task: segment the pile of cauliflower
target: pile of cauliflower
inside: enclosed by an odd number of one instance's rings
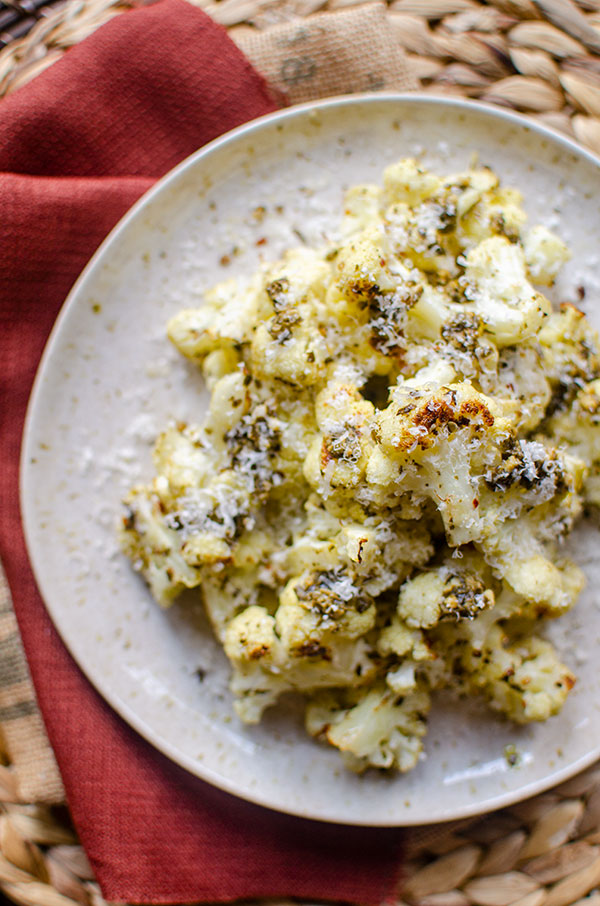
[[[168,335],[178,349],[201,369],[212,396],[203,424],[174,424],[158,438],[154,452],[156,478],[128,494],[121,533],[122,546],[160,604],[168,607],[183,589],[197,589],[233,668],[231,686],[239,718],[253,724],[288,691],[305,696],[307,732],[339,749],[348,767],[411,770],[421,753],[432,692],[443,687],[484,698],[492,709],[517,722],[543,721],[560,710],[576,679],[543,636],[544,623],[571,610],[584,584],[580,568],[561,554],[561,543],[588,504],[600,503],[600,355],[598,338],[582,313],[569,303],[554,309],[539,287],[550,286],[569,254],[563,242],[542,226],[527,227],[520,196],[486,167],[443,177],[406,158],[384,170],[383,186],[359,185],[348,190],[338,241],[323,250],[294,249],[247,281],[227,280],[208,292],[203,307],[182,311],[169,322]]]

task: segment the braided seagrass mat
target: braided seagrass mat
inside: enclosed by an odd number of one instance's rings
[[[355,0],[191,0],[224,26],[259,70],[294,102],[351,90],[411,89],[476,98],[521,111],[568,135],[600,154],[600,0],[397,0],[356,4]],[[547,793],[507,809],[476,819],[429,829],[413,829],[408,836],[402,906],[600,906],[600,764]],[[103,906],[104,902],[68,818],[61,781],[39,716],[4,576],[0,572],[0,891],[22,906]],[[19,88],[106,21],[140,4],[138,0],[0,0],[0,97]],[[370,54],[359,52],[367,40]]]

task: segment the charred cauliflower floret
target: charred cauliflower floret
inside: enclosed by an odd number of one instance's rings
[[[467,571],[457,571],[445,566],[435,570],[422,573],[401,587],[398,605],[398,613],[408,626],[429,629],[442,620],[452,619],[457,621],[463,619],[472,619],[482,611],[493,607],[495,600],[493,591],[486,588],[483,582],[475,575]]]
[[[279,635],[289,650],[300,649],[339,635],[349,639],[355,639],[364,635],[374,626],[376,614],[374,602],[370,596],[359,591],[348,574],[339,569],[299,577],[291,580],[282,592],[276,616],[276,623]]]
[[[328,490],[338,487],[349,488],[355,487],[363,477],[369,455],[373,447],[371,433],[374,410],[373,404],[363,399],[357,388],[352,385],[334,382],[326,387],[315,399],[316,422],[320,432],[315,438],[305,461],[304,472],[307,481],[324,496],[328,497]]]
[[[451,314],[440,326],[441,341],[436,346],[439,355],[448,360],[458,375],[468,379],[478,379],[484,392],[496,377],[499,358],[498,351],[491,341],[483,337],[483,323],[480,316],[472,312],[462,310]]]
[[[286,253],[282,262],[267,269],[264,275],[262,291],[267,317],[255,325],[249,351],[251,373],[260,379],[280,380],[294,387],[308,387],[315,384],[326,360],[331,355],[326,335],[324,298],[330,277],[330,265],[317,253],[305,249]]]
[[[288,691],[359,685],[371,681],[376,671],[376,664],[371,646],[361,637],[347,637],[341,628],[336,632],[332,606],[329,615],[313,611],[292,600],[293,592],[284,595],[274,617],[264,608],[254,604],[233,618],[226,627],[224,645],[226,653],[234,668],[232,688],[238,697],[236,708],[240,717],[248,723],[258,722],[265,708],[274,704],[283,692]],[[368,616],[363,623],[371,621]]]
[[[427,273],[443,272],[449,276],[457,276],[459,270],[455,260],[459,249],[454,232],[457,220],[457,208],[455,196],[445,193],[425,200],[412,208],[406,203],[393,204],[386,212],[385,217],[386,232],[393,252],[397,257],[409,259],[414,266]]]
[[[434,550],[429,532],[423,523],[395,518],[390,514],[366,517],[361,523],[346,518],[343,523],[323,506],[317,506],[314,501],[308,501],[306,513],[307,519],[298,535],[294,534],[281,559],[287,570],[296,575],[315,569],[325,572],[343,568],[358,586],[371,596],[379,595],[388,588],[396,587],[415,567],[425,564],[430,558]]]
[[[411,770],[420,758],[431,696],[442,688],[484,698],[493,710],[518,723],[543,720],[559,712],[575,679],[543,636],[544,625],[573,608],[585,582],[582,571],[559,548],[589,503],[600,504],[600,340],[582,312],[569,303],[555,310],[538,288],[552,286],[569,253],[562,240],[543,226],[528,227],[520,193],[486,166],[441,176],[409,157],[387,166],[381,185],[363,184],[346,190],[342,223],[327,247],[292,249],[247,280],[225,280],[168,322],[168,335],[180,352],[198,366],[211,396],[201,424],[172,424],[157,439],[153,455],[155,479],[132,489],[125,500],[120,532],[121,546],[160,604],[167,607],[185,589],[199,595],[232,667],[231,688],[240,720],[253,724],[288,691],[305,696],[307,732],[338,750],[349,768]]]
[[[380,683],[369,689],[357,691],[348,701],[334,693],[326,693],[309,703],[306,714],[306,727],[310,734],[326,741],[340,750],[345,763],[352,771],[361,772],[369,767],[394,768],[404,773],[415,767],[422,749],[422,741],[427,729],[426,721],[431,699],[424,688],[401,696],[384,684]]]
[[[398,456],[409,456],[417,451],[421,454],[435,447],[441,439],[451,436],[458,430],[468,428],[469,432],[483,433],[485,429],[495,427],[494,413],[498,413],[498,409],[494,402],[480,394],[468,383],[442,385],[438,388],[408,381],[394,388],[392,402],[378,417],[376,433],[382,448]]]
[[[393,292],[396,288],[396,282],[387,261],[389,251],[385,234],[379,224],[369,226],[345,241],[338,251],[334,263],[334,276],[328,291],[328,304],[343,317],[361,317],[366,320],[366,306],[371,295],[375,292]]]
[[[447,535],[456,545],[482,537],[485,516],[479,510],[479,478],[487,463],[497,458],[497,450],[511,431],[510,424],[495,401],[479,393],[467,382],[440,386],[415,379],[401,384],[393,391],[391,404],[378,415],[375,431],[378,446],[367,467],[366,478],[376,492],[385,489],[387,503],[390,490],[397,494],[415,493],[434,502],[444,523]]]

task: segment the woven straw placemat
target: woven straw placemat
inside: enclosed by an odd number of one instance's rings
[[[347,0],[191,0],[223,25],[261,72],[295,103],[335,93],[380,89],[419,90],[476,98],[519,110],[568,135],[600,154],[600,0],[489,0],[398,0],[357,4]],[[566,783],[529,801],[475,820],[409,832],[402,906],[600,906],[600,764]],[[102,906],[104,902],[64,809],[62,784],[39,715],[4,577],[0,572],[0,890],[22,906]],[[19,88],[107,20],[140,4],[135,0],[61,0],[44,6],[44,0],[0,0],[0,96]]]
[[[422,90],[481,99],[526,113],[567,134],[600,154],[600,0],[489,0],[488,4],[471,0],[392,0],[385,11],[395,46],[405,49],[408,72]],[[0,50],[0,96],[19,87],[110,18],[140,4],[138,0],[52,0],[4,0],[0,8]],[[191,0],[228,29],[232,37],[252,54],[259,34],[275,25],[292,21],[310,24],[319,10],[335,11],[357,5],[355,0]],[[311,54],[302,52],[282,60],[280,55],[264,72],[296,101],[298,85],[311,76]],[[374,90],[380,87],[376,78],[365,86]]]

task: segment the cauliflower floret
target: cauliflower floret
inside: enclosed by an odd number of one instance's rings
[[[220,564],[219,568],[226,563],[232,562],[232,546],[244,527],[254,525],[250,514],[257,501],[252,501],[249,490],[244,481],[234,470],[225,469],[203,486],[191,486],[185,489],[185,493],[172,500],[163,518],[165,525],[179,533],[182,555],[191,566]]]
[[[466,382],[436,387],[423,376],[423,384],[416,379],[404,382],[394,389],[390,405],[378,415],[376,433],[378,439],[384,450],[398,456],[406,457],[414,453],[418,455],[435,447],[443,437],[453,436],[457,429],[466,428],[477,433],[496,425],[495,415],[500,415],[495,401],[477,392]],[[505,430],[508,426],[503,421],[502,426]]]
[[[423,284],[417,281],[412,274],[403,281],[398,279],[396,289],[389,293],[374,292],[369,297],[367,303],[368,317],[367,328],[369,332],[368,343],[379,355],[401,361],[406,347],[406,336],[410,331],[410,313],[418,303],[424,291]],[[382,366],[376,369],[377,373],[385,373]]]
[[[422,749],[422,739],[426,732],[426,720],[430,705],[429,696],[424,688],[399,697],[390,687],[382,683],[354,695],[355,700],[345,706],[335,694],[329,693],[314,700],[308,705],[306,715],[306,728],[311,735],[323,738],[341,751],[344,761],[349,768],[360,773],[369,767],[384,768],[395,768],[402,772],[410,771],[416,764]]]
[[[265,500],[272,489],[280,485],[284,477],[284,473],[278,466],[282,465],[279,456],[285,424],[275,416],[276,401],[272,399],[264,403],[257,403],[249,413],[243,415],[224,435],[228,455],[232,466],[241,476],[249,490],[255,496],[255,500]]]
[[[280,556],[281,562],[287,574],[296,576],[306,572],[321,570],[326,571],[340,565],[340,553],[338,542],[338,535],[340,531],[340,520],[321,505],[317,498],[313,497],[306,502],[304,518],[296,525],[288,543]]]
[[[559,661],[552,645],[533,635],[528,635],[512,639],[501,626],[496,624],[491,628],[481,652],[470,651],[465,654],[463,664],[469,672],[469,685],[484,695],[493,709],[499,711],[518,723],[542,721],[559,712],[575,680],[570,670]]]
[[[436,343],[436,348],[443,357],[451,363],[457,374],[465,378],[477,378],[481,389],[490,394],[495,388],[499,356],[498,351],[492,342],[483,336],[483,326],[480,316],[474,313],[462,310],[449,317],[440,327],[441,342]]]
[[[382,190],[377,184],[365,184],[351,187],[344,195],[344,215],[341,228],[342,235],[347,236],[364,229],[373,223],[379,221],[379,210],[381,202]]]
[[[315,437],[305,462],[304,473],[308,482],[326,497],[328,487],[355,487],[362,478],[373,444],[371,437],[371,425],[375,411],[372,403],[363,399],[357,388],[350,384],[332,382],[316,397],[315,408],[317,423],[321,433]]]
[[[475,543],[500,576],[504,576],[519,593],[538,605],[538,612],[557,615],[571,608],[582,587],[579,569],[556,562],[556,543],[569,532],[581,512],[582,504],[580,490],[585,471],[581,461],[554,448],[548,448],[537,442],[512,440],[505,448],[501,462],[484,476],[486,487],[480,492],[481,506],[486,512],[485,531]]]
[[[232,620],[227,628],[225,638],[225,652],[232,662],[250,662],[260,660],[263,666],[274,666],[280,658],[279,644],[275,631],[275,620],[264,607],[253,605],[248,607]]]
[[[192,426],[182,425],[171,428],[159,435],[153,451],[153,458],[157,473],[165,478],[169,487],[169,493],[175,496],[184,492],[189,485],[200,485],[210,478],[214,469],[214,457],[203,432]]]
[[[214,383],[211,398],[203,432],[212,448],[223,449],[225,444],[225,436],[251,408],[253,402],[250,387],[250,380],[241,368],[233,373],[227,374]]]
[[[386,675],[386,683],[391,690],[397,695],[405,695],[416,690],[419,683],[416,670],[419,666],[416,661],[404,660],[400,665],[391,668]]]
[[[483,610],[493,607],[495,601],[494,592],[485,586],[479,578],[470,572],[443,566],[435,570],[422,573],[405,583],[401,588],[398,604],[398,613],[409,627],[431,628],[441,620],[448,619],[460,620],[473,618]]]
[[[600,505],[600,379],[586,384],[578,392],[569,408],[560,410],[548,420],[544,426],[544,432],[549,435],[553,442],[564,445],[576,457],[589,466],[584,483],[584,496],[591,503]]]
[[[525,259],[529,275],[533,283],[546,286],[552,286],[560,268],[571,258],[569,250],[561,240],[544,226],[538,225],[529,230],[524,236],[523,245]]]
[[[168,336],[182,354],[187,357],[200,362],[207,354],[217,349],[231,347],[250,340],[255,322],[265,316],[265,300],[261,288],[261,278],[256,276],[245,290],[236,279],[223,281],[205,295],[205,304],[200,308],[183,310],[169,320],[167,330]]]
[[[255,723],[259,722],[265,709],[275,704],[278,698],[289,686],[281,676],[279,664],[285,662],[285,656],[275,633],[275,621],[265,608],[257,605],[251,605],[231,620],[225,628],[223,643],[225,652],[234,668],[230,686],[235,695],[240,696],[234,705],[239,717],[246,723]]]
[[[464,287],[465,296],[475,312],[481,317],[485,330],[499,347],[512,345],[533,336],[539,329],[543,321],[552,311],[550,302],[529,283],[526,275],[524,254],[521,248],[502,237],[493,237],[484,240],[467,253],[465,264]]]
[[[497,540],[501,527],[513,524],[524,510],[533,515],[525,522],[533,544],[549,535],[555,537],[568,530],[580,507],[579,489],[582,479],[581,462],[541,443],[516,439],[510,420],[502,415],[502,408],[498,401],[478,393],[466,382],[436,388],[433,384],[420,385],[416,379],[402,383],[393,391],[391,404],[377,415],[374,433],[378,443],[369,460],[365,474],[366,482],[373,487],[375,500],[394,505],[389,489],[396,495],[418,493],[434,502],[443,521],[447,540],[453,545],[475,542],[492,556],[509,550]],[[559,531],[559,520],[565,528]]]
[[[483,198],[489,196],[489,193],[498,187],[499,181],[497,176],[489,167],[472,167],[469,171],[450,175],[444,179],[444,184],[457,194],[457,213],[460,218],[464,218],[473,207]]]
[[[378,293],[393,293],[397,288],[397,283],[389,268],[390,251],[385,234],[379,224],[370,226],[353,235],[340,246],[335,259],[334,276],[327,293],[327,306],[341,323],[365,323],[368,317],[367,308],[369,299]]]
[[[469,248],[492,236],[501,236],[512,242],[519,240],[527,218],[523,210],[521,193],[511,188],[498,188],[497,178],[495,184],[484,187],[475,202],[461,219],[459,237],[464,248]],[[464,194],[471,198],[469,190]],[[487,178],[491,183],[492,175]]]
[[[225,347],[214,350],[207,354],[202,363],[202,372],[207,384],[209,391],[213,389],[217,381],[229,374],[238,370],[241,364],[241,362],[238,350],[232,347]]]
[[[408,381],[393,390],[391,404],[377,416],[375,432],[380,448],[367,466],[366,481],[387,489],[393,488],[396,494],[416,492],[434,501],[443,520],[447,535],[452,544],[462,544],[481,537],[484,525],[479,507],[479,476],[484,469],[486,461],[494,461],[502,443],[511,431],[508,421],[502,417],[495,401],[477,392],[466,382],[436,388],[425,383],[421,388]]]
[[[386,206],[394,203],[403,202],[411,206],[417,204],[434,195],[440,190],[443,184],[439,177],[419,164],[413,158],[405,158],[387,167],[383,172],[384,202]]]
[[[340,534],[341,554],[349,559],[352,568],[365,589],[371,594],[379,594],[388,588],[397,586],[415,566],[421,566],[429,560],[434,550],[429,532],[422,522],[376,517],[368,517],[365,523],[344,526]]]
[[[562,304],[559,312],[553,312],[539,333],[538,338],[542,348],[546,372],[551,383],[553,394],[548,407],[548,416],[561,409],[567,408],[583,385],[600,377],[600,339],[581,311],[571,304]]]
[[[366,634],[374,625],[376,612],[373,599],[359,590],[353,582],[349,574],[339,569],[294,578],[287,584],[280,597],[280,605],[276,614],[277,633],[288,651],[295,652],[322,645],[337,635],[350,639],[355,639]]]
[[[268,301],[271,316],[257,325],[251,339],[250,364],[252,373],[260,379],[279,379],[295,387],[309,387],[317,382],[325,362],[330,356],[331,350],[327,341],[325,295],[330,276],[330,265],[317,253],[305,249],[287,253],[282,262],[267,269],[264,278],[264,294]]]
[[[453,304],[448,295],[439,287],[421,284],[422,290],[418,299],[411,309],[407,318],[406,327],[407,336],[411,339],[436,341],[440,338],[444,325],[460,314],[465,314]]]
[[[519,439],[511,432],[504,437],[498,450],[499,455],[493,464],[484,472],[481,490],[486,504],[492,506],[497,518],[501,507],[503,520],[518,515],[524,504],[534,507],[539,507],[558,495],[578,492],[583,477],[582,462],[554,447],[548,447],[542,442]]]
[[[281,560],[288,572],[294,575],[314,571],[327,572],[342,567],[368,595],[378,595],[387,588],[395,587],[407,576],[414,566],[421,566],[429,560],[433,552],[430,535],[424,523],[379,516],[368,516],[364,522],[355,522],[332,514],[323,507],[313,505],[307,506],[307,520],[293,537],[293,543],[287,546]]]
[[[455,259],[459,249],[454,236],[457,217],[456,201],[452,195],[443,195],[439,194],[411,208],[405,203],[394,204],[385,212],[385,228],[394,256],[407,259],[423,272],[441,272],[446,278],[459,274]]]
[[[474,159],[468,170],[452,173],[442,178],[443,187],[456,193],[460,202],[460,217],[464,216],[478,200],[491,190],[498,186],[500,178],[488,167],[477,167]]]
[[[299,388],[310,387],[318,381],[329,350],[322,335],[314,331],[312,324],[303,322],[302,317],[297,311],[292,315],[286,315],[283,319],[276,316],[267,324],[262,324],[257,327],[252,340],[250,363],[253,374],[260,379],[272,380],[277,379]]]
[[[539,552],[528,557],[513,556],[506,557],[503,570],[504,578],[519,595],[538,606],[538,612],[553,616],[557,616],[571,609],[582,591],[585,583],[583,573],[574,563],[566,562],[559,566],[552,562]]]
[[[545,371],[543,354],[537,344],[524,343],[502,349],[497,364],[497,374],[490,375],[483,389],[492,395],[514,400],[517,404],[512,416],[513,425],[518,430],[528,432],[537,427],[543,419],[552,394],[551,386]]]
[[[580,493],[586,473],[585,465],[581,460],[543,442],[518,440],[509,435],[500,449],[500,455],[493,467],[485,470],[480,491],[480,501],[485,513],[486,530],[485,534],[488,551],[508,560],[515,557],[515,552],[528,557],[542,545],[559,540],[567,534],[581,513],[582,502]]]
[[[571,672],[560,662],[552,645],[533,634],[536,616],[527,602],[504,585],[494,608],[483,612],[472,621],[442,622],[426,634],[436,658],[426,669],[427,679],[432,687],[448,686],[467,694],[481,693],[492,707],[518,723],[545,720],[560,710],[575,680]]]
[[[166,525],[159,495],[150,488],[139,487],[133,489],[125,499],[125,511],[120,532],[120,540],[123,550],[133,561],[134,569],[143,575],[154,597],[161,606],[169,606],[183,589],[196,587],[202,581],[199,572],[187,563],[181,552],[181,539],[179,533]],[[211,552],[214,557],[226,559],[229,555],[229,546],[217,543]]]
[[[126,513],[121,534],[121,544],[147,580],[155,597],[163,604],[169,604],[185,588],[197,587],[203,580],[203,570],[220,570],[236,562],[236,546],[241,535],[255,525],[253,513],[277,481],[271,462],[274,448],[278,445],[279,422],[269,418],[264,405],[255,406],[252,416],[246,415],[245,392],[241,374],[237,372],[220,380],[221,410],[208,418],[203,430],[182,424],[159,435],[154,452],[154,461],[158,474],[151,486],[134,488],[125,501]],[[217,471],[218,455],[226,452],[227,459]],[[234,406],[238,393],[242,398],[239,406]],[[249,453],[246,442],[253,444]],[[237,418],[237,423],[223,433]]]
[[[220,643],[224,645],[227,627],[235,616],[252,606],[258,605],[270,613],[277,607],[277,599],[272,590],[255,581],[256,562],[243,562],[230,566],[225,570],[209,572],[204,570],[200,589],[204,606],[216,636]],[[267,539],[254,532],[253,539],[257,547],[252,553],[252,559],[259,563],[267,561],[273,550],[273,539]]]
[[[296,307],[304,303],[317,313],[324,301],[331,276],[331,266],[322,253],[306,248],[300,248],[287,251],[281,261],[267,267],[264,274],[264,288],[272,307],[276,313],[287,307]]]
[[[409,627],[396,613],[385,627],[381,631],[377,644],[377,651],[384,657],[392,656],[413,662],[427,661],[435,657],[421,629]]]
[[[258,722],[265,708],[274,704],[283,692],[358,685],[372,681],[377,668],[370,645],[363,638],[349,638],[340,631],[336,634],[318,614],[306,613],[304,623],[296,627],[290,619],[290,604],[283,599],[274,617],[263,607],[252,605],[233,618],[226,627],[224,638],[225,651],[234,668],[231,684],[231,689],[238,698],[234,706],[241,719],[249,723]]]

